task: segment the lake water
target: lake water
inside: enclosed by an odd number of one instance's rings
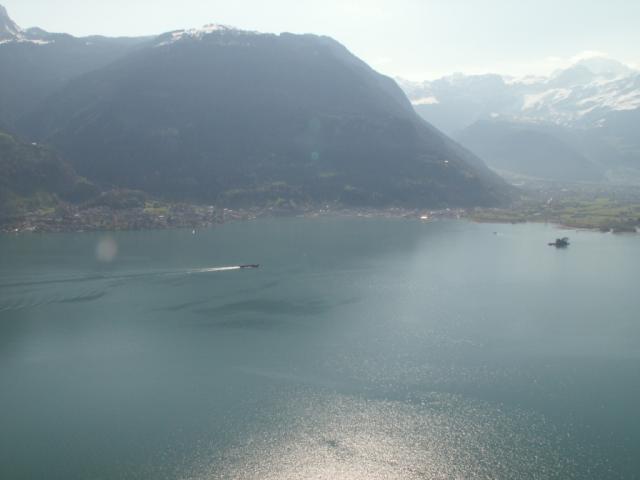
[[[0,479],[410,479],[597,479],[640,478],[640,237],[566,231],[543,225],[484,225],[462,222],[422,223],[403,219],[280,219],[231,224],[204,231],[171,231],[0,236]],[[260,262],[259,270],[206,271],[210,268]],[[573,243],[566,251],[548,247],[546,243],[567,234]]]

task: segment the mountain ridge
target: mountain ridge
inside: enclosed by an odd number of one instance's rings
[[[0,65],[12,65],[8,75],[0,81],[0,122],[26,137],[51,145],[69,160],[76,170],[105,189],[131,188],[169,199],[235,205],[268,204],[285,200],[298,204],[335,203],[376,206],[405,205],[438,207],[499,204],[509,199],[513,191],[478,158],[417,116],[406,96],[392,79],[379,74],[333,38],[318,35],[266,34],[212,24],[198,29],[185,29],[139,39],[82,38],[31,29],[29,35],[40,36],[43,42],[30,44],[19,39],[0,45]]]
[[[77,37],[63,33],[51,33],[37,27],[22,29],[12,21],[6,10],[0,4],[0,65],[3,73],[0,77],[0,124],[17,134],[16,122],[47,97],[63,86],[72,78],[104,66],[121,57],[148,41],[148,37],[132,38],[111,38],[99,36]]]
[[[0,4],[0,41],[13,39],[18,37],[22,30],[13,21],[9,16],[7,10]]]
[[[603,114],[615,111],[634,110],[640,108],[640,71],[634,70],[622,63],[607,57],[594,57],[580,60],[565,69],[558,70],[547,77],[530,77],[516,78],[494,74],[471,75],[455,74],[431,81],[412,82],[398,78],[398,82],[416,107],[424,107],[425,112],[434,105],[450,103],[455,100],[472,100],[475,117],[468,123],[463,120],[455,126],[445,128],[448,133],[464,128],[479,119],[494,116],[553,123],[574,127],[596,127]]]
[[[274,201],[282,195],[294,197],[297,202],[332,201],[367,204],[420,203],[433,205],[497,202],[502,184],[479,160],[418,118],[405,96],[392,80],[377,73],[335,40],[314,35],[262,34],[215,28],[203,35],[176,36],[174,31],[157,37],[154,43],[97,71],[81,76],[27,119],[31,132],[61,149],[82,175],[107,183],[180,197],[188,189],[194,199],[229,203]]]
[[[530,77],[515,79],[494,74],[478,75],[458,74],[422,83],[398,81],[420,115],[469,148],[479,153],[489,166],[508,171],[510,166],[504,162],[505,156],[513,158],[511,169],[512,173],[525,174],[524,165],[517,158],[523,152],[531,153],[543,145],[556,145],[554,161],[563,162],[562,150],[566,158],[572,158],[560,170],[564,169],[563,179],[583,180],[587,171],[587,177],[595,181],[611,180],[620,181],[629,168],[640,172],[640,130],[637,119],[640,115],[640,72],[607,57],[583,58],[565,69],[559,70],[547,77]],[[508,138],[513,131],[529,132],[519,138],[544,138],[543,142],[508,142],[510,149],[505,149],[479,134],[490,126],[493,138]],[[544,162],[551,150],[541,148],[536,154]],[[553,168],[546,172],[538,170],[545,178],[554,179]],[[570,163],[575,174],[567,176]],[[592,176],[599,170],[603,175]]]

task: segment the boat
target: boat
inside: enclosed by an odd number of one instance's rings
[[[559,238],[554,242],[549,243],[548,245],[550,246],[554,246],[557,248],[565,248],[569,246],[569,238],[567,237],[562,237],[564,238]]]
[[[258,264],[248,264],[244,265],[240,265],[240,268],[243,269],[256,269],[260,267],[260,265]]]

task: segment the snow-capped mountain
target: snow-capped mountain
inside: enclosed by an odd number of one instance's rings
[[[12,21],[4,7],[0,4],[0,40],[6,40],[10,39],[15,38],[20,34],[22,30]]]
[[[620,178],[614,171],[640,170],[640,73],[618,61],[605,57],[594,57],[581,60],[547,77],[510,78],[498,75],[468,75],[456,74],[433,81],[419,83],[397,80],[421,116],[477,153],[492,167],[521,174],[536,172],[537,176],[557,179],[558,164],[571,159],[571,166],[562,166],[563,180],[585,179],[584,172],[589,172],[588,179],[596,178],[599,170],[611,178]],[[539,168],[546,161],[548,169]]]
[[[227,36],[231,35],[236,36],[251,34],[255,34],[258,32],[250,32],[238,29],[232,26],[216,24],[209,24],[199,28],[183,29],[167,33],[159,36],[156,40],[159,47],[186,40],[202,40],[213,34],[218,34]]]
[[[595,57],[579,61],[566,69],[558,71],[548,77],[527,77],[519,79],[494,75],[468,75],[456,74],[433,81],[419,83],[398,79],[399,83],[420,113],[448,133],[454,133],[481,119],[496,118],[525,121],[544,122],[570,127],[593,127],[601,125],[608,113],[640,109],[640,73],[617,61],[604,57]]]
[[[53,40],[47,38],[51,35],[41,29],[35,28],[24,30],[15,23],[9,16],[5,8],[0,4],[0,44],[13,43],[22,43],[45,44],[51,43]]]
[[[534,86],[529,93],[523,88],[523,103],[518,116],[526,118],[569,126],[591,127],[597,126],[606,121],[606,115],[612,112],[636,110],[640,107],[640,73],[634,71],[622,64],[608,59],[594,59],[590,62],[586,61],[577,64],[568,69],[558,72],[548,79]]]

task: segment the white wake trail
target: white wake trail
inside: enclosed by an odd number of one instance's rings
[[[239,270],[243,267],[239,266],[229,266],[227,267],[217,267],[207,268],[195,269],[188,272],[186,272],[190,274],[205,273],[218,272],[235,270]]]

